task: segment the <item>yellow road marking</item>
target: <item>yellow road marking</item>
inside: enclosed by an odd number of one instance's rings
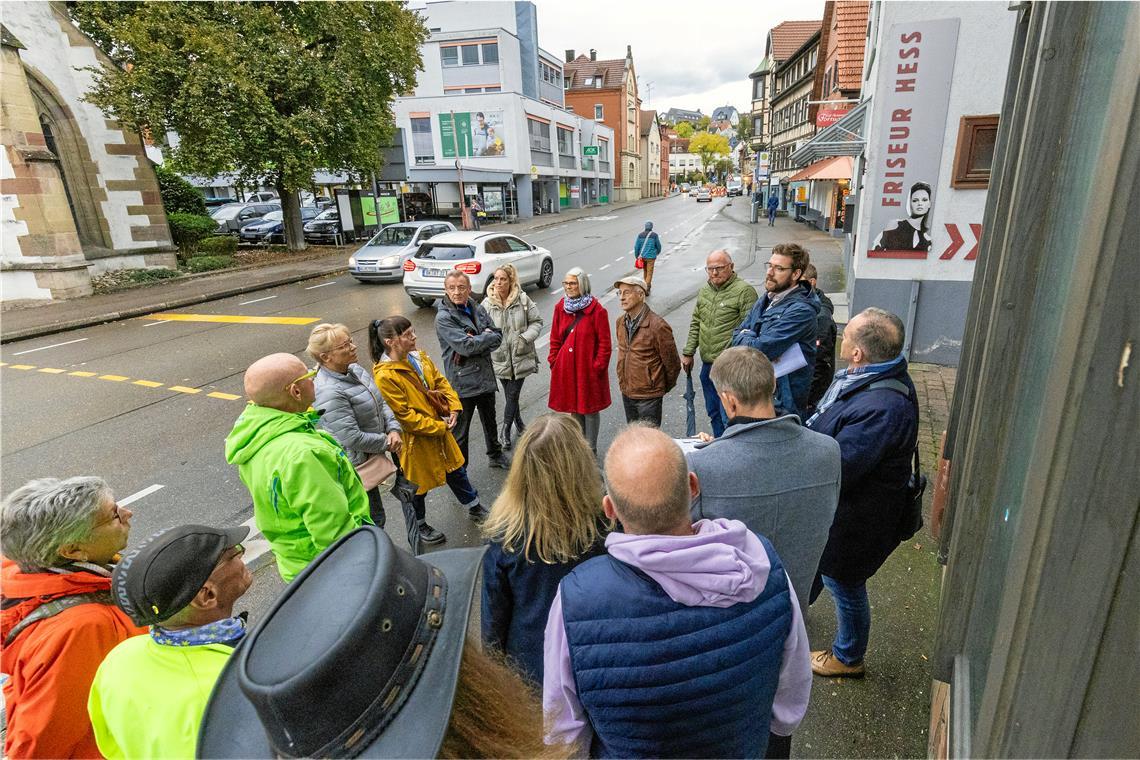
[[[132,383],[136,385],[152,388],[156,388],[161,387],[165,384],[157,382],[145,380],[136,380]]]
[[[35,365],[19,364],[15,364],[11,365],[11,369],[26,370],[35,369]]]
[[[94,377],[98,374],[94,372],[82,371],[75,371],[67,373],[72,376],[83,377]]]
[[[206,395],[212,398],[216,398],[226,400],[236,400],[241,398],[241,396],[237,395],[219,392],[211,392]]]
[[[192,394],[196,394],[200,392],[200,389],[187,387],[178,385],[169,386],[168,390],[174,391],[182,393]]]
[[[40,368],[37,372],[52,374],[61,374],[67,371],[64,369],[50,368],[44,367],[46,368]]]
[[[117,382],[121,382],[130,379],[129,377],[125,376],[107,374],[99,376],[99,380],[100,379]]]
[[[265,317],[259,316],[225,315],[166,313],[148,315],[139,319],[148,319],[174,321],[249,324],[284,325],[307,325],[319,321],[319,317],[314,318],[302,317]]]

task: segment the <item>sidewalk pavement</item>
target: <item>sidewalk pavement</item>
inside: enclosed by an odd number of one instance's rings
[[[84,327],[192,305],[346,271],[348,257],[358,244],[351,244],[331,253],[301,260],[294,258],[278,264],[258,265],[182,277],[110,293],[7,310],[0,314],[0,343],[39,337]],[[601,205],[543,215],[513,223],[482,225],[482,231],[502,231],[522,235],[541,229],[592,216],[606,215],[616,210],[663,199],[655,198],[635,203]]]

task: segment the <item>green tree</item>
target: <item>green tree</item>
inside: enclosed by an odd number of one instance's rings
[[[727,138],[721,135],[707,132],[699,132],[692,137],[689,144],[689,152],[700,156],[704,170],[710,173],[714,171],[717,159],[730,153],[730,148]]]
[[[189,182],[163,165],[159,164],[154,167],[158,180],[162,202],[167,214],[181,213],[206,216],[207,210],[203,195]]]
[[[696,131],[707,131],[711,123],[711,117],[707,115],[702,115],[699,119],[696,124]]]
[[[94,67],[95,85],[87,98],[112,118],[157,137],[174,131],[180,142],[169,150],[170,162],[177,171],[207,176],[233,172],[241,184],[274,186],[281,197],[288,245],[293,249],[304,249],[297,191],[308,188],[317,168],[366,175],[381,168],[381,147],[390,142],[394,130],[393,98],[412,89],[422,65],[419,49],[428,34],[420,18],[400,2],[178,2],[77,2],[69,5],[74,20],[119,64],[119,68]]]
[[[675,130],[680,138],[687,139],[691,137],[694,131],[692,124],[688,122],[682,121],[676,125]]]

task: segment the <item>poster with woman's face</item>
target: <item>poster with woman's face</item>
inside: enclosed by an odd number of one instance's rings
[[[930,223],[932,204],[932,192],[930,184],[925,182],[917,182],[911,186],[906,198],[906,216],[892,220],[881,231],[872,243],[873,251],[929,252],[931,246]]]

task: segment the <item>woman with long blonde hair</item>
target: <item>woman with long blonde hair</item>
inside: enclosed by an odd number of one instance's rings
[[[526,429],[520,413],[521,388],[526,377],[538,372],[536,343],[544,323],[537,306],[523,291],[514,265],[508,263],[496,268],[488,294],[482,304],[496,327],[502,330],[502,344],[490,354],[494,371],[504,390],[505,406],[501,436],[503,449],[511,449],[512,426],[521,435]]]
[[[526,676],[541,685],[543,673],[543,639],[547,616],[561,579],[581,562],[605,553],[604,542],[608,529],[601,507],[603,492],[601,478],[594,456],[577,422],[568,414],[547,414],[534,419],[522,436],[507,479],[482,529],[490,544],[483,558],[482,632],[485,642],[505,653]]]

